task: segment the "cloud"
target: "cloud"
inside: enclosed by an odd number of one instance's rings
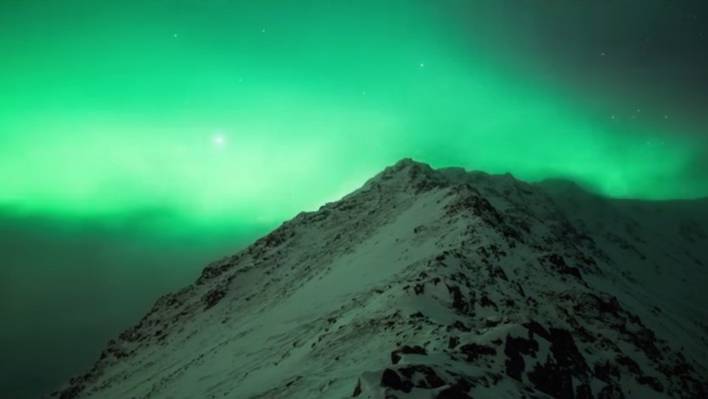
[[[125,214],[107,219],[86,219],[82,220],[34,215],[22,215],[7,209],[0,209],[0,252],[2,259],[0,270],[0,314],[3,324],[0,334],[0,350],[4,360],[0,366],[0,390],[7,398],[34,398],[51,391],[70,377],[86,370],[96,359],[105,342],[139,319],[158,296],[192,282],[207,262],[234,252],[262,233],[259,227],[245,228],[238,225],[209,227],[179,221],[167,212],[151,211]]]

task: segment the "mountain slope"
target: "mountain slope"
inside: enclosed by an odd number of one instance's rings
[[[160,299],[141,322],[110,343],[93,369],[55,394],[61,398],[387,398],[624,398],[702,398],[708,395],[707,299],[708,273],[707,202],[650,203],[602,199],[561,181],[531,185],[511,178],[455,169],[437,169],[405,159],[374,177],[357,191],[312,213],[301,213],[243,251],[209,265],[195,284]]]

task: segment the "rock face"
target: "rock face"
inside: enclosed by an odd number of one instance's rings
[[[193,285],[160,299],[140,322],[109,343],[92,370],[76,378],[54,396],[61,398],[477,398],[707,398],[708,394],[708,201],[650,202],[602,199],[565,182],[525,183],[508,176],[494,176],[455,169],[437,169],[405,159],[368,181],[361,189],[312,213],[302,213],[240,252],[209,265]]]

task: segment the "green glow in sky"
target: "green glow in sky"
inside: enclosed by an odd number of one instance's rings
[[[189,218],[224,218],[269,224],[342,196],[388,164],[407,156],[439,166],[454,165],[535,180],[553,176],[577,179],[607,195],[649,198],[682,198],[708,195],[708,178],[692,169],[707,150],[696,121],[677,96],[678,88],[646,85],[618,52],[633,48],[630,44],[616,48],[595,36],[570,44],[528,35],[536,25],[523,25],[509,15],[509,2],[368,2],[204,1],[188,0],[135,2],[55,1],[10,1],[0,6],[0,205],[58,214],[97,215],[165,207]],[[606,26],[620,35],[635,33],[630,23]]]

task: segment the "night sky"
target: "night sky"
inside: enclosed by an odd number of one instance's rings
[[[510,172],[521,179],[570,178],[604,195],[648,199],[691,198],[708,196],[708,7],[706,1],[626,0],[596,2],[551,0],[387,1],[260,1],[194,0],[151,1],[3,0],[0,4],[0,310],[3,321],[0,350],[12,354],[13,367],[0,365],[0,390],[30,397],[88,365],[105,339],[137,319],[156,295],[190,281],[207,260],[232,252],[285,219],[342,196],[387,165],[405,156],[437,166],[460,166],[497,173]]]

